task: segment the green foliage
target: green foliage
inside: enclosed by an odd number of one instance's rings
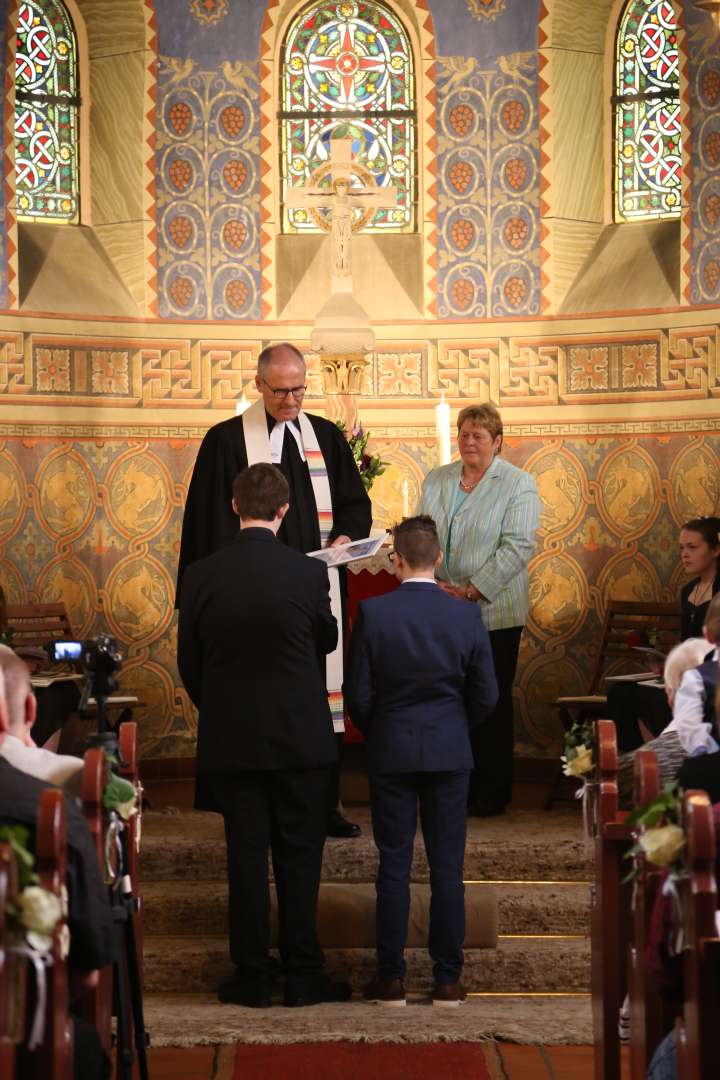
[[[20,825],[2,825],[0,829],[0,842],[8,843],[17,861],[19,884],[19,888],[22,892],[26,887],[37,883],[38,878],[34,870],[35,860],[28,847],[28,842],[30,835],[30,831],[27,827]]]
[[[369,491],[375,479],[384,473],[389,463],[382,460],[379,455],[368,453],[367,448],[369,437],[369,432],[365,432],[361,426],[353,428],[349,436],[344,421],[336,421],[336,426],[346,437],[359,470],[362,481],[366,490]]]

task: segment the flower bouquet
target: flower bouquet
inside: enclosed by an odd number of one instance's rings
[[[632,880],[638,874],[639,866],[636,856],[640,854],[653,865],[668,870],[671,877],[678,879],[683,873],[681,857],[685,844],[685,836],[679,823],[681,819],[681,801],[677,780],[665,785],[659,796],[633,811],[626,819],[626,825],[636,828],[636,842],[625,857],[633,860],[633,866],[624,881]]]
[[[335,425],[346,437],[358,467],[362,481],[367,491],[369,491],[375,479],[384,473],[389,463],[382,460],[379,455],[368,453],[367,448],[370,433],[363,430],[362,426],[353,427],[348,437],[345,421],[338,420]]]

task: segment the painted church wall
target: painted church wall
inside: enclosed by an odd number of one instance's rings
[[[519,743],[528,753],[552,752],[559,738],[552,697],[586,687],[606,598],[672,599],[681,585],[676,546],[678,526],[690,516],[720,510],[720,372],[718,326],[720,154],[715,154],[720,75],[717,39],[707,37],[707,17],[686,4],[692,159],[685,304],[663,310],[561,318],[550,314],[555,296],[565,296],[582,260],[553,256],[558,230],[587,253],[601,224],[602,177],[586,163],[554,192],[555,223],[544,220],[551,186],[539,21],[553,12],[557,50],[563,49],[563,14],[577,4],[508,0],[401,0],[398,11],[414,9],[413,33],[422,46],[424,162],[432,162],[422,230],[423,284],[411,298],[418,315],[374,320],[378,339],[359,401],[360,416],[389,467],[372,490],[376,524],[389,526],[401,513],[402,481],[409,481],[411,506],[435,457],[434,406],[443,392],[455,411],[472,401],[493,400],[504,413],[507,458],[535,474],[545,505],[533,568],[531,620],[523,640],[516,704]],[[199,440],[210,425],[231,415],[242,392],[253,398],[252,379],[259,350],[269,341],[287,338],[308,351],[312,314],[279,320],[274,220],[265,213],[274,180],[265,119],[274,72],[266,58],[268,25],[289,6],[230,0],[140,3],[126,23],[107,0],[77,0],[89,28],[95,150],[90,145],[94,230],[138,305],[138,319],[17,311],[11,266],[3,276],[4,312],[0,314],[0,557],[9,601],[63,599],[78,634],[116,633],[127,656],[122,685],[140,692],[143,753],[170,756],[193,753],[194,716],[175,667],[174,579],[182,508]],[[553,98],[556,126],[597,148],[604,120],[588,118],[589,101],[569,59]],[[310,353],[309,410],[336,414]],[[392,238],[384,238],[388,305],[410,270],[392,276]],[[10,215],[0,266],[17,259]],[[126,66],[127,79],[102,80],[108,64]],[[572,152],[556,142],[555,180]],[[583,32],[569,25],[564,36],[574,49]],[[8,0],[0,0],[0,25],[6,25]],[[124,81],[128,102],[114,95]]]

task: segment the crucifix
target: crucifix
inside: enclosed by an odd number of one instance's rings
[[[348,139],[331,140],[331,157],[330,166],[331,188],[317,186],[289,187],[286,192],[286,203],[287,207],[308,209],[321,227],[331,233],[332,271],[332,292],[352,292],[351,233],[362,227],[363,219],[353,227],[353,211],[356,207],[365,212],[396,207],[399,188],[387,186],[380,187],[373,182],[360,186],[351,187],[352,161],[352,142]],[[320,209],[330,209],[330,226],[315,212]],[[328,174],[327,166],[321,166],[323,178]]]

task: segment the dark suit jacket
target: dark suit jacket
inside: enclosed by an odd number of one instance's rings
[[[281,544],[267,528],[240,529],[233,543],[186,569],[179,617],[178,664],[182,680],[199,711],[197,768],[199,774],[261,770],[315,768],[334,763],[337,753],[321,660],[337,644],[337,625],[330,608],[327,566]]]
[[[352,720],[366,736],[369,770],[380,773],[468,770],[474,765],[468,730],[482,723],[494,708],[498,694],[488,635],[477,605],[454,599],[430,581],[404,583],[395,592],[361,602],[350,646],[344,687],[346,702]]]
[[[71,799],[65,797],[67,821],[70,950],[68,961],[70,968],[78,970],[91,970],[105,966],[113,959],[113,924],[106,886],[102,882],[95,849],[87,824]],[[34,837],[41,792],[54,787],[22,772],[0,757],[0,824],[21,824],[29,827],[31,832],[30,847],[34,850]]]

